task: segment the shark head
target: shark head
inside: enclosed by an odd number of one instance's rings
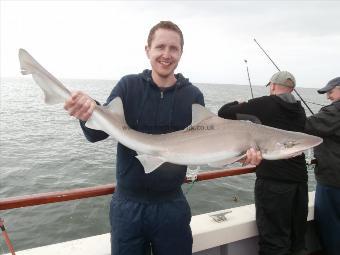
[[[322,143],[322,138],[315,136],[309,135],[302,133],[296,133],[288,132],[283,135],[279,135],[273,139],[268,139],[267,141],[263,141],[260,147],[264,159],[270,160],[285,159],[293,157],[301,154],[305,151],[318,145]]]

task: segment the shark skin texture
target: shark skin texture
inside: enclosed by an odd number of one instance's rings
[[[123,105],[121,99],[117,97],[105,106],[97,105],[90,119],[86,122],[86,126],[90,128],[104,131],[122,144],[134,150],[138,153],[137,157],[143,166],[146,173],[152,172],[165,162],[183,165],[208,165],[214,167],[221,167],[234,162],[244,157],[246,152],[249,148],[255,148],[261,151],[263,158],[269,160],[285,159],[299,155],[304,151],[319,145],[323,141],[319,137],[297,132],[288,131],[246,121],[238,120],[229,120],[221,118],[204,107],[197,104],[192,104],[192,124],[186,129],[170,133],[157,135],[142,133],[129,128],[125,120]],[[24,49],[19,49],[19,58],[22,75],[31,74],[34,80],[44,92],[46,104],[53,104],[64,103],[71,95],[70,91],[58,80],[43,67]]]

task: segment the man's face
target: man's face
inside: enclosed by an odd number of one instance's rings
[[[340,86],[338,86],[336,87],[331,90],[327,92],[327,98],[333,102],[338,101],[340,100]]]
[[[177,66],[182,54],[181,43],[180,35],[174,31],[165,29],[158,29],[155,33],[152,41],[150,46],[146,46],[146,52],[151,64],[152,68],[153,75],[155,75],[157,79],[166,79],[173,78],[174,72]]]

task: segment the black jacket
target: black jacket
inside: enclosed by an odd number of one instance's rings
[[[295,100],[295,98],[290,94],[277,96],[273,95],[269,96],[265,96],[249,100],[247,103],[239,103],[235,102],[224,105],[218,112],[218,116],[229,119],[244,119],[244,114],[252,115],[259,119],[263,125],[269,126],[291,131],[303,132],[306,119],[306,114],[300,102]],[[307,182],[307,171],[305,161],[305,155],[303,154],[293,158],[281,160],[262,160],[261,164],[257,167],[256,174],[258,178],[263,178],[293,182]]]
[[[317,182],[322,184],[340,188],[340,100],[331,104],[320,109],[318,113],[308,118],[306,124],[306,132],[323,138],[323,143],[318,146],[314,149],[314,155],[318,162],[315,168],[315,175]]]
[[[203,95],[199,89],[191,84],[188,79],[184,78],[180,73],[176,75],[177,81],[175,85],[162,91],[152,80],[150,70],[146,70],[140,74],[128,75],[122,78],[113,89],[105,104],[107,104],[118,96],[122,99],[124,110],[125,118],[130,128],[142,132],[152,134],[159,134],[182,130],[191,124],[192,116],[192,104],[196,103],[204,105]],[[117,194],[121,194],[137,201],[154,201],[170,199],[181,194],[181,185],[185,178],[187,167],[168,163],[165,163],[156,170],[149,174],[145,174],[143,167],[136,157],[136,152],[118,143],[116,165]],[[89,141],[94,142],[102,140],[108,137],[105,132],[86,128],[82,121],[81,126],[86,137]]]

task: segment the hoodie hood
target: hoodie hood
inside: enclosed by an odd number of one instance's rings
[[[176,130],[174,122],[175,115],[174,117],[173,112],[176,104],[176,100],[182,100],[183,97],[177,98],[178,90],[179,92],[182,88],[192,86],[188,79],[184,78],[183,74],[175,74],[176,79],[177,79],[176,83],[172,86],[164,88],[160,88],[152,79],[152,71],[147,69],[138,75],[142,78],[144,85],[144,90],[143,88],[142,98],[138,113],[138,117],[136,122],[136,126],[138,127],[142,116],[145,111],[145,105],[148,100],[156,95],[163,100],[161,101],[166,104],[167,114],[163,114],[163,116],[156,119],[166,119],[166,121],[160,121],[163,123],[162,126],[167,127],[165,130],[161,130],[158,132],[167,132]],[[154,108],[155,109],[162,107],[157,103]],[[159,125],[155,122],[153,126]],[[165,126],[164,122],[168,123]],[[152,129],[151,132],[155,132]],[[148,131],[143,130],[144,132]]]
[[[293,118],[300,115],[300,114],[305,112],[303,107],[302,106],[300,101],[296,100],[296,98],[290,93],[285,93],[287,94],[274,95],[270,96],[272,97],[274,101],[276,101],[284,113],[291,118]]]
[[[176,87],[177,87],[177,89],[191,84],[188,78],[186,78],[180,73],[176,74],[175,73],[176,80],[177,80],[175,84],[163,90],[165,91],[173,89]],[[140,74],[143,79],[143,80],[147,81],[150,85],[160,89],[154,81],[153,82],[152,75],[152,71],[148,69],[146,69]]]

